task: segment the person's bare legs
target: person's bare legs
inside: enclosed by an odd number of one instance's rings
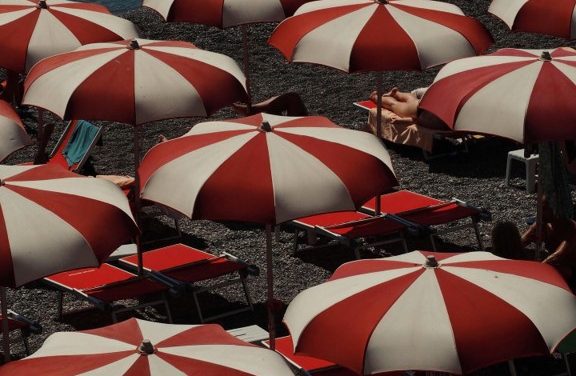
[[[414,94],[399,91],[395,86],[391,91],[383,95],[382,96],[382,107],[402,117],[407,117],[416,118],[419,101]],[[376,92],[371,92],[370,99],[376,103],[377,96]]]

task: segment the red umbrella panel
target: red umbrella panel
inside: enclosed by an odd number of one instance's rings
[[[250,117],[197,124],[184,136],[156,145],[145,156],[140,169],[142,198],[159,203],[176,210],[193,219],[232,220],[275,225],[299,217],[331,211],[352,210],[367,200],[397,185],[388,152],[375,137],[369,134],[340,127],[323,117],[286,117],[261,113]]]
[[[207,2],[203,0],[144,0],[143,5],[153,9],[159,13],[162,17],[168,21],[198,23],[223,28],[252,23],[275,22],[280,21],[287,17],[292,15],[301,5],[312,0],[252,0],[248,3],[243,0],[220,0]]]
[[[576,0],[493,0],[488,11],[498,17],[507,24],[510,29],[514,31],[537,33],[551,35],[568,39],[576,39]]]
[[[13,152],[23,147],[31,144],[31,141],[24,128],[24,126],[19,116],[9,103],[8,103],[0,99],[0,161],[3,160]]]
[[[558,48],[550,51],[542,50],[502,49],[489,55],[462,59],[450,63],[441,69],[419,104],[419,108],[433,113],[449,127],[457,131],[468,131],[501,136],[523,143],[536,143],[540,142],[576,139],[576,108],[571,99],[576,97],[576,50],[569,48]]]
[[[235,101],[245,99],[246,95],[245,77],[234,60],[224,55],[203,50],[188,42],[135,39],[137,40],[89,44],[73,51],[47,58],[33,68],[26,78],[24,103],[52,111],[63,119],[107,120],[136,125],[164,119],[183,117],[206,116]]]
[[[464,15],[460,9],[454,5],[436,1],[392,0],[382,2],[370,0],[321,0],[308,3],[299,8],[295,15],[280,23],[270,38],[269,43],[280,51],[289,61],[315,63],[333,67],[347,72],[395,70],[418,70],[445,63],[452,60],[484,52],[492,42],[490,35],[480,22]]]
[[[253,345],[238,339],[229,334],[219,325],[181,325],[156,323],[133,318],[110,326],[90,330],[73,332],[59,332],[51,335],[37,352],[26,358],[0,367],[0,375],[26,375],[40,374],[48,376],[69,376],[82,374],[158,376],[187,375],[218,376],[267,376],[271,375],[286,376],[294,374],[281,355],[265,348]]]
[[[562,277],[552,266],[533,261],[517,261],[500,258],[488,252],[444,253],[416,251],[402,255],[379,259],[353,261],[340,266],[327,282],[303,291],[290,303],[284,318],[292,336],[296,351],[331,361],[349,368],[362,375],[405,370],[439,371],[454,374],[468,373],[486,366],[515,358],[550,354],[566,336],[576,329],[576,299]],[[336,342],[346,346],[333,346]]]
[[[138,36],[136,27],[129,21],[111,14],[106,7],[98,4],[60,0],[0,0],[0,51],[0,66],[14,72],[24,72],[28,70],[37,62],[43,58],[60,53],[70,51],[84,44],[134,38]]]

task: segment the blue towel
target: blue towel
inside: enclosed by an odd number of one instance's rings
[[[89,150],[90,146],[94,141],[99,132],[100,128],[84,120],[78,120],[78,123],[68,143],[62,152],[69,166],[71,166],[81,161],[82,159]]]

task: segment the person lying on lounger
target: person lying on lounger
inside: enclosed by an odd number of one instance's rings
[[[434,115],[426,111],[419,110],[418,105],[427,88],[419,88],[409,92],[400,91],[396,86],[391,91],[382,95],[382,107],[394,113],[402,118],[412,118],[415,123],[433,129],[442,129],[446,130],[446,125]],[[370,95],[370,100],[377,104],[377,92],[373,91]]]

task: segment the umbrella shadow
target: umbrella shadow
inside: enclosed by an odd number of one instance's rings
[[[355,260],[354,249],[339,243],[320,238],[317,243],[313,245],[304,245],[300,239],[297,250],[293,249],[292,257],[295,257],[306,263],[309,263],[328,271],[331,273],[335,271],[338,267],[344,263]]]
[[[505,176],[507,155],[509,151],[520,148],[520,146],[508,140],[497,137],[486,137],[486,138],[474,141],[470,144],[467,152],[462,152],[455,156],[449,156],[442,158],[434,159],[429,161],[429,172],[438,173],[443,173],[455,177],[462,177],[479,179],[498,178],[502,178]]]
[[[142,242],[145,249],[150,249],[177,243],[182,243],[195,248],[204,249],[208,247],[208,243],[205,239],[181,230],[180,235],[172,223],[174,222],[170,219],[159,217],[155,217],[153,218],[147,218],[142,227]]]

